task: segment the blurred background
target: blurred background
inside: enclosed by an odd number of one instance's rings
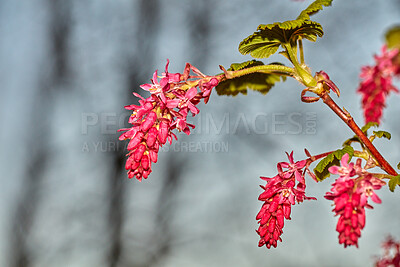
[[[258,201],[260,176],[276,176],[276,162],[287,161],[285,153],[293,150],[296,161],[305,158],[304,147],[314,154],[336,149],[353,134],[322,103],[306,104],[300,101],[301,86],[293,80],[278,84],[266,97],[252,91],[246,96],[218,97],[214,91],[208,104],[199,104],[200,114],[190,120],[197,125],[191,136],[178,133],[178,142],[163,148],[148,180],[141,182],[128,179],[124,169],[127,142],[118,142],[117,129],[126,127],[130,113],[122,108],[138,101],[131,93],[140,91],[139,85],[149,82],[155,69],[164,70],[167,57],[171,61],[170,72],[182,72],[186,62],[190,62],[204,73],[212,75],[220,72],[218,65],[225,66],[250,59],[236,51],[239,42],[253,32],[259,24],[293,19],[312,1],[266,0],[167,0],[84,0],[0,0],[0,168],[0,266],[119,266],[123,267],[166,266],[372,266],[373,256],[380,254],[380,243],[388,233],[400,239],[399,191],[393,194],[385,187],[378,192],[384,203],[367,212],[367,223],[357,248],[343,248],[338,243],[331,203],[323,198],[333,179],[316,184],[310,178],[307,189],[308,195],[317,197],[318,201],[308,201],[293,208],[291,221],[285,223],[282,243],[275,249],[258,248],[256,215],[262,203]],[[314,43],[305,43],[305,60],[314,71],[325,70],[342,91],[339,106],[345,106],[359,124],[363,124],[359,96],[355,94],[359,81],[359,72],[362,65],[373,64],[373,54],[379,52],[384,40],[384,32],[400,19],[400,0],[375,0],[337,1],[313,18],[324,26],[325,36]],[[399,95],[390,97],[381,128],[392,133],[392,141],[376,140],[377,145],[391,164],[397,164],[400,159]],[[286,61],[279,54],[264,62]]]

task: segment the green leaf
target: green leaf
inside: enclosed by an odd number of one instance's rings
[[[287,78],[278,74],[270,73],[253,73],[220,82],[217,86],[216,89],[218,95],[230,95],[235,96],[241,93],[246,95],[248,89],[252,90],[257,91],[263,94],[267,94],[271,88],[275,85],[276,82],[285,81]],[[244,69],[256,66],[265,65],[260,61],[253,60],[240,63],[233,63],[227,71],[235,71]],[[270,65],[274,65],[283,65],[278,63],[277,63],[276,63]]]
[[[381,138],[383,137],[389,140],[391,139],[391,134],[389,132],[385,131],[373,131],[373,133],[376,137]]]
[[[361,143],[360,139],[355,135],[354,137],[353,135],[353,137],[346,140],[343,144],[343,146],[349,146],[352,144],[350,143],[356,142]]]
[[[321,160],[314,169],[314,172],[318,181],[321,181],[329,177],[330,175],[328,168],[335,165],[338,166],[340,165],[340,161],[341,159],[346,153],[349,154],[349,160],[353,157],[354,153],[354,149],[350,146],[345,146],[344,148],[340,149],[337,150],[330,154],[326,157]]]
[[[315,1],[311,4],[304,10],[301,12],[297,19],[307,20],[311,20],[309,16],[313,15],[319,11],[323,9],[323,6],[330,6],[332,2],[332,0],[318,0],[316,1]]]
[[[387,31],[385,35],[386,41],[388,48],[400,48],[400,25],[396,25]]]
[[[240,63],[232,63],[228,69],[228,71],[236,71],[252,67],[256,66],[260,66],[265,64],[264,63],[260,61],[254,60],[251,60]],[[277,63],[277,64],[282,65],[282,64]]]
[[[397,167],[400,171],[400,161],[397,166]]]
[[[379,124],[376,122],[369,122],[360,129],[365,133],[372,127],[379,127]]]
[[[400,175],[396,176],[392,178],[389,181],[389,185],[388,183],[390,191],[394,192],[396,185],[400,185]]]
[[[244,39],[239,45],[239,52],[245,55],[250,53],[251,56],[255,58],[267,58],[276,52],[282,44],[295,44],[297,40],[301,37],[315,42],[318,36],[323,37],[323,31],[322,27],[319,23],[311,21],[302,21],[294,20],[292,21],[287,21],[282,23],[278,22],[273,24],[263,25],[259,25],[258,31]]]
[[[317,37],[323,37],[323,27],[318,23],[310,20],[310,16],[323,9],[323,6],[327,6],[331,4],[332,0],[316,0],[307,8],[301,12],[297,19],[283,22],[278,22],[271,24],[262,24],[258,26],[257,31],[243,40],[239,45],[239,52],[245,55],[248,54],[255,58],[266,58],[275,53],[282,44],[289,44],[295,48],[298,38],[307,39],[314,42],[317,40]]]
[[[350,161],[354,154],[354,150],[353,147],[349,146],[346,146],[341,149],[336,150],[333,154],[340,160],[346,153],[349,154],[349,161]]]

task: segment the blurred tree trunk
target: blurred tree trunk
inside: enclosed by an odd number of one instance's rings
[[[25,174],[23,178],[22,190],[12,221],[12,233],[10,245],[11,255],[10,266],[17,267],[25,267],[32,266],[32,253],[28,244],[31,230],[39,204],[43,177],[46,171],[51,152],[48,143],[51,135],[50,128],[50,124],[53,105],[52,105],[55,94],[60,85],[66,78],[68,66],[68,46],[70,13],[69,10],[68,2],[59,0],[48,0],[48,11],[50,15],[50,20],[48,25],[49,29],[48,41],[52,49],[47,56],[49,60],[45,65],[45,69],[39,69],[37,74],[41,79],[41,83],[37,85],[38,90],[35,101],[33,102],[31,116],[31,125],[28,126],[30,138],[26,151],[29,156],[29,160],[26,164]]]
[[[202,71],[206,64],[209,57],[210,41],[211,26],[213,22],[211,21],[213,17],[212,14],[212,4],[210,0],[204,0],[200,1],[191,1],[190,10],[196,10],[196,12],[190,11],[189,10],[185,13],[187,17],[186,20],[188,22],[190,39],[189,38],[190,47],[192,51],[189,51],[189,55],[191,55],[191,63],[195,66]]]
[[[152,73],[151,63],[154,59],[153,52],[156,48],[154,44],[156,43],[157,31],[159,24],[159,10],[156,8],[159,4],[158,0],[141,0],[138,9],[136,10],[137,14],[135,24],[137,26],[135,40],[132,42],[135,46],[128,45],[122,49],[124,55],[121,55],[128,60],[126,71],[127,78],[126,95],[123,100],[128,102],[133,101],[132,92],[136,91],[142,82],[148,80]],[[114,267],[119,265],[123,250],[123,238],[122,234],[124,219],[124,203],[126,191],[124,188],[124,183],[127,179],[127,175],[124,171],[126,156],[126,151],[117,151],[113,155],[114,160],[111,160],[111,172],[109,176],[109,220],[110,242],[110,248],[108,258],[109,266]],[[137,49],[132,53],[133,46]],[[143,64],[137,64],[137,62],[146,62]],[[112,140],[114,143],[116,140]]]
[[[181,166],[185,164],[185,159],[181,157],[182,161],[178,159],[178,154],[170,152],[167,163],[168,169],[164,176],[162,189],[157,201],[158,205],[157,204],[156,216],[155,218],[157,227],[155,230],[155,237],[153,238],[157,243],[152,245],[156,247],[156,249],[146,266],[159,266],[160,262],[170,253],[172,243],[174,242],[174,237],[171,229],[170,222],[176,206],[172,206],[173,197],[176,192],[179,191],[183,168]]]
[[[53,75],[56,84],[64,81],[68,78],[69,70],[69,42],[71,25],[72,21],[71,16],[72,2],[63,0],[47,0],[50,6],[51,18],[50,24],[51,30],[51,45],[53,56]]]
[[[175,240],[170,224],[174,211],[178,207],[173,204],[174,197],[180,189],[184,177],[182,172],[187,162],[186,156],[179,153],[170,151],[167,164],[168,168],[163,181],[163,186],[157,202],[156,218],[158,229],[156,229],[154,240],[158,240],[156,245],[157,248],[149,262],[149,266],[158,266],[162,260],[166,258],[171,251],[171,247]],[[202,1],[190,1],[190,5],[184,13],[188,27],[189,35],[188,43],[191,50],[187,52],[188,57],[188,61],[201,70],[205,67],[208,59],[208,54],[210,34],[211,24],[211,6],[208,0]]]

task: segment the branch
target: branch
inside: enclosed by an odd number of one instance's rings
[[[349,113],[342,110],[334,101],[328,94],[325,90],[323,93],[319,95],[323,102],[335,112],[351,129],[355,133],[370,152],[379,164],[381,168],[389,174],[395,176],[399,175],[393,168],[380,153],[367,137],[364,133],[354,121],[354,120]]]

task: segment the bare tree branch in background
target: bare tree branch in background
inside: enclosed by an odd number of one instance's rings
[[[182,183],[183,174],[183,167],[187,159],[177,153],[170,153],[167,164],[168,168],[158,200],[159,205],[156,211],[156,219],[158,227],[154,240],[157,240],[156,250],[149,262],[147,266],[157,266],[170,252],[171,246],[174,242],[174,237],[172,232],[170,223],[173,212],[177,207],[171,204]],[[197,67],[201,69],[205,67],[208,58],[209,38],[211,26],[211,5],[209,5],[209,0],[203,1],[192,1],[190,4],[190,9],[183,13],[187,15],[186,20],[189,26],[189,44],[192,51],[188,51],[191,57],[191,62]],[[196,12],[190,12],[190,10],[196,10]]]
[[[192,51],[190,51],[191,59],[191,63],[195,66],[200,69],[204,68],[207,60],[209,56],[209,52],[210,44],[209,44],[211,29],[212,21],[212,5],[209,0],[205,0],[201,1],[191,1],[190,5],[190,9],[185,13],[186,17],[186,21],[188,22],[190,38],[189,41]],[[190,10],[196,10],[194,12]]]
[[[49,0],[50,25],[49,34],[49,41],[53,49],[47,57],[54,61],[47,65],[48,69],[44,70],[38,69],[38,74],[41,78],[41,84],[36,85],[39,89],[32,107],[30,131],[30,140],[28,140],[27,151],[29,155],[29,160],[25,166],[26,170],[23,179],[21,196],[16,206],[15,216],[12,220],[12,227],[10,245],[10,252],[11,257],[10,266],[15,267],[24,267],[33,266],[31,261],[33,252],[29,248],[28,243],[29,237],[38,207],[43,177],[46,170],[50,152],[48,142],[50,134],[50,120],[49,115],[51,113],[54,94],[58,84],[64,80],[66,76],[68,52],[67,47],[69,27],[69,13],[66,5],[66,1],[58,1]]]
[[[53,55],[53,64],[54,78],[59,81],[68,77],[69,71],[69,53],[68,44],[70,36],[71,22],[71,1],[59,0],[48,0],[51,12],[51,18],[50,25],[52,34],[51,35],[51,44]]]
[[[113,156],[114,160],[110,162],[112,162],[110,177],[109,182],[109,200],[110,198],[109,207],[109,218],[110,240],[109,262],[109,266],[113,267],[118,265],[121,256],[122,250],[122,240],[121,236],[123,223],[124,219],[124,198],[125,194],[124,185],[124,181],[126,178],[121,175],[124,164],[124,155],[116,151]]]
[[[187,158],[180,157],[181,161],[176,153],[170,153],[167,164],[168,168],[163,181],[163,185],[157,203],[158,203],[156,213],[157,228],[155,234],[156,236],[152,239],[156,240],[156,249],[146,266],[156,266],[169,254],[174,237],[171,230],[170,223],[172,215],[176,207],[172,205],[173,196],[178,191],[182,176],[183,167],[185,164]]]
[[[158,0],[141,0],[137,11],[137,16],[133,16],[138,19],[135,23],[137,27],[135,39],[136,44],[131,43],[124,47],[122,56],[128,60],[127,64],[129,67],[124,69],[127,70],[126,96],[122,97],[124,101],[133,101],[132,92],[137,90],[140,84],[147,80],[152,70],[150,66],[153,60],[157,33],[157,29],[159,22],[159,13],[158,9],[154,7],[159,5]],[[124,202],[126,192],[123,185],[127,178],[125,172],[121,172],[124,168],[125,156],[125,151],[117,151],[113,155],[113,159],[111,162],[111,172],[109,176],[109,220],[110,242],[110,248],[108,258],[108,263],[110,267],[116,267],[120,263],[123,250],[123,241],[122,234],[124,219]],[[137,47],[135,51],[131,52],[133,47]],[[139,65],[138,62],[144,62]],[[131,104],[130,102],[125,104]]]
[[[40,193],[41,183],[43,174],[46,169],[46,165],[48,158],[48,152],[46,144],[46,133],[37,131],[32,136],[35,140],[30,148],[31,160],[26,166],[26,169],[23,186],[20,199],[16,207],[16,211],[13,219],[11,240],[10,244],[11,258],[10,266],[17,267],[24,267],[31,266],[31,252],[27,244],[32,224],[34,220]]]

